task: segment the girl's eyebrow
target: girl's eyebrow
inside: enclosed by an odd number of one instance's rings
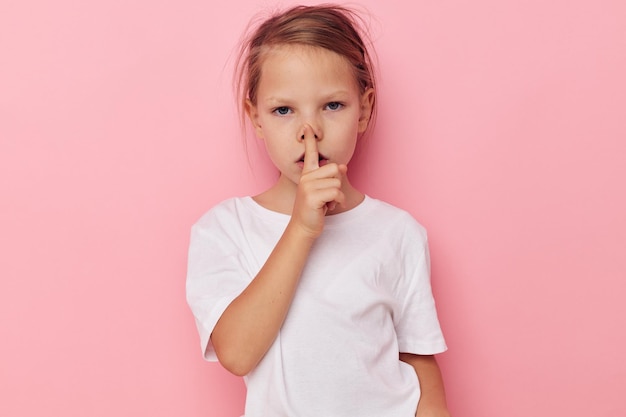
[[[350,96],[350,92],[347,90],[338,90],[325,94],[321,96],[320,101],[324,102],[325,101],[333,101],[339,98],[344,99]],[[279,103],[281,104],[286,103],[290,103],[294,101],[298,101],[292,98],[288,98],[279,96],[268,96],[264,101],[269,104],[275,103]]]
[[[323,100],[331,101],[336,99],[339,98],[345,98],[350,96],[350,92],[347,90],[338,90],[330,93],[324,96],[325,97]]]
[[[267,97],[264,101],[268,103],[268,104],[279,103],[281,104],[286,102],[290,102],[292,100],[276,96],[269,96],[271,97]]]

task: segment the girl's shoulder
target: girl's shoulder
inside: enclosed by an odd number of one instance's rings
[[[426,240],[427,236],[426,230],[409,211],[379,199],[366,195],[362,203],[352,210],[328,217],[326,223],[326,225],[332,228],[339,227],[351,228],[355,226],[359,228],[373,231],[378,230],[378,231],[385,230],[397,236],[409,234],[414,236],[419,235],[418,239],[422,240]]]
[[[235,213],[239,210],[238,208],[246,197],[233,197],[222,201],[214,205],[203,214],[201,216],[196,222],[195,224],[202,224],[206,223],[211,222],[215,219],[223,216],[227,216],[231,215]]]
[[[239,223],[243,220],[250,219],[257,219],[266,222],[283,224],[289,220],[289,216],[266,209],[260,205],[250,196],[240,196],[238,197],[232,197],[222,201],[214,205],[199,218],[194,225],[197,227],[213,225],[217,223],[225,224],[223,223],[235,222]]]
[[[369,202],[372,208],[370,215],[378,218],[387,220],[394,223],[401,223],[407,225],[411,225],[425,231],[425,229],[409,211],[382,200],[370,197],[366,197],[365,202]]]
[[[199,242],[205,246],[209,245],[212,247],[223,246],[234,240],[238,240],[243,234],[243,229],[246,224],[244,207],[246,203],[246,197],[234,197],[222,201],[214,205],[192,224],[191,231],[192,241]]]

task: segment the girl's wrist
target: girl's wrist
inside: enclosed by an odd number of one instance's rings
[[[289,238],[295,239],[296,241],[311,245],[316,241],[319,236],[319,233],[311,230],[293,220],[293,218],[288,224],[285,230],[284,234]]]

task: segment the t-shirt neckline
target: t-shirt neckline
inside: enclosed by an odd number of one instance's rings
[[[337,214],[326,216],[325,221],[325,227],[332,227],[338,224],[342,224],[347,221],[358,218],[372,206],[374,199],[365,194],[363,199],[358,205],[351,209]],[[253,199],[252,196],[241,197],[241,200],[250,211],[262,218],[287,224],[291,217],[291,215],[278,212],[265,208]]]

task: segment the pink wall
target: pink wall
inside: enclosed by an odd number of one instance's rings
[[[256,0],[220,2],[219,11],[207,1],[105,1],[97,2],[10,0],[0,4],[0,234],[0,416],[237,416],[242,412],[243,382],[201,359],[197,335],[183,296],[189,226],[211,205],[228,196],[256,193],[269,183],[273,175],[251,139],[249,168],[238,132],[229,86],[230,64],[224,66],[250,15],[269,2]],[[440,357],[448,388],[450,406],[455,417],[600,416],[625,415],[626,351],[625,319],[626,267],[626,8],[621,0],[576,0],[378,1],[362,1],[378,19],[374,26],[382,76],[379,94],[381,109],[376,133],[351,171],[364,191],[408,209],[429,229],[433,256],[433,281],[450,350]]]

